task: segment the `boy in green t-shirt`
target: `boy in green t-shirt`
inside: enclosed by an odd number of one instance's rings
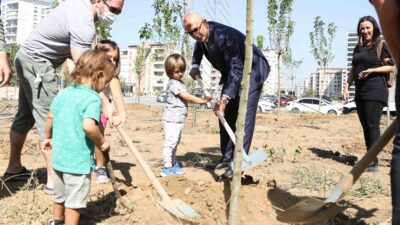
[[[59,93],[55,98],[50,108],[50,112],[45,124],[45,138],[42,145],[42,151],[52,151],[52,162],[54,185],[53,220],[51,224],[65,224],[79,224],[80,209],[86,207],[90,189],[90,173],[94,168],[94,164],[93,153],[95,144],[103,151],[109,151],[110,147],[109,142],[105,140],[98,127],[98,121],[100,117],[101,103],[99,94],[110,81],[113,77],[115,73],[115,67],[111,59],[104,51],[98,50],[91,50],[86,52],[80,57],[72,74],[73,84]]]

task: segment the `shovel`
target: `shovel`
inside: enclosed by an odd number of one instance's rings
[[[117,126],[117,129],[121,136],[124,140],[142,168],[161,198],[161,201],[158,201],[158,204],[170,213],[180,218],[185,219],[189,219],[193,217],[200,217],[200,215],[188,205],[179,199],[171,199],[164,188],[162,186],[142,157],[139,152],[136,148],[132,143],[123,128]]]
[[[242,149],[242,153],[243,161],[241,170],[243,171],[246,170],[250,169],[259,165],[264,161],[266,160],[267,156],[266,152],[262,150],[257,150],[249,155]],[[217,112],[216,110],[216,114],[218,118],[224,127],[231,139],[234,144],[236,143],[236,138],[234,133],[225,119],[218,110]]]
[[[277,215],[277,219],[282,222],[298,224],[306,224],[318,222],[334,216],[343,210],[344,210],[344,207],[337,205],[337,201],[346,193],[375,158],[396,133],[398,124],[396,119],[385,131],[373,145],[364,156],[352,169],[349,173],[342,178],[333,191],[330,196],[323,201],[318,199],[308,197],[303,199]]]
[[[258,150],[249,155],[242,149],[242,153],[243,161],[241,170],[243,171],[246,170],[250,169],[259,165],[267,158],[267,156],[266,152],[262,150]],[[225,119],[219,111],[216,111],[216,114],[220,122],[221,122],[231,139],[234,144],[236,143],[236,138],[234,133]],[[198,76],[197,75],[196,80],[201,88],[205,96],[210,96],[209,92],[208,91],[204,86],[202,79]],[[232,168],[233,170],[233,165]]]
[[[109,173],[111,182],[113,187],[116,198],[120,200],[121,205],[130,211],[133,211],[133,207],[129,207],[124,200],[121,195],[118,189],[118,184],[117,186],[116,179],[114,173],[114,169],[113,169],[109,155],[109,153],[108,152],[104,152],[104,155],[107,163],[106,164],[107,169]]]

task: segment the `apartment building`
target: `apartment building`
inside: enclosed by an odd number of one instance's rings
[[[357,44],[357,33],[355,32],[350,32],[348,33],[347,34],[347,42],[346,61],[346,72],[343,77],[342,80],[342,94],[344,89],[347,79],[349,73],[351,69],[352,59],[354,49]],[[349,90],[349,94],[350,98],[354,98],[355,94],[355,87],[353,82],[352,86],[350,86]]]
[[[164,59],[170,54],[175,53],[179,53],[175,46],[168,46],[158,43],[145,43],[141,45],[131,45],[126,49],[120,50],[121,62],[120,78],[124,88],[125,95],[130,95],[140,93],[143,95],[154,96],[166,90],[168,79],[164,71]],[[137,75],[135,61],[139,54],[140,49],[148,49],[145,51],[149,51],[148,55],[141,64],[142,64],[142,73]]]
[[[128,46],[128,49],[120,50],[121,60],[121,67],[120,78],[124,87],[126,96],[127,95],[138,93],[139,89],[143,95],[155,96],[166,90],[168,79],[164,71],[164,60],[169,54],[176,53],[180,53],[180,50],[173,46],[166,47],[165,45],[158,43],[144,43],[144,47],[150,49],[149,55],[143,64],[143,74],[139,77],[135,70],[134,62],[138,54],[138,49],[143,45],[134,45]],[[204,57],[200,66],[203,81],[205,86],[214,97],[219,97],[222,86],[219,83],[221,75],[219,71],[212,67],[211,63]],[[277,55],[272,51],[263,51],[271,67],[271,71],[268,78],[265,82],[263,92],[266,93],[277,93],[278,88],[277,83]],[[197,92],[201,92],[201,88],[195,82],[195,88]],[[187,62],[188,66],[186,73],[188,73],[190,69],[190,62]],[[192,82],[192,79],[188,75],[187,82]],[[281,88],[283,85],[283,78],[281,81]]]
[[[322,68],[318,68],[316,72],[311,74],[308,80],[308,89],[315,91],[313,94],[323,96],[323,95],[331,97],[338,96],[342,95],[343,91],[343,77],[347,77],[347,68],[326,68],[325,70]]]
[[[21,44],[28,36],[37,23],[48,14],[51,8],[51,4],[49,2],[38,0],[1,0],[1,18],[4,24],[5,36],[6,43],[9,44],[14,43]]]
[[[278,82],[278,61],[278,57],[275,51],[271,50],[264,50],[262,51],[268,62],[270,66],[270,71],[269,75],[267,79],[264,83],[263,90],[263,94],[275,94],[284,87],[284,80],[283,73],[281,73],[280,82]],[[283,67],[282,63],[281,65],[281,69]]]

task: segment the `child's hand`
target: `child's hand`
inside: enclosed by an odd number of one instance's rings
[[[44,139],[40,146],[41,148],[42,153],[47,153],[51,152],[52,148],[52,139]]]
[[[211,101],[212,99],[212,97],[210,96],[205,96],[204,98],[206,101],[206,103]]]
[[[110,143],[106,140],[107,141],[103,141],[105,142],[101,145],[100,150],[104,152],[106,152],[110,151]]]
[[[111,127],[114,128],[112,127],[117,127],[121,126],[122,127],[125,123],[126,121],[126,117],[122,117],[118,115],[113,115],[115,116],[112,116],[110,123]]]

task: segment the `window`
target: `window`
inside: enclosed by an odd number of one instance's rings
[[[299,101],[299,103],[306,104],[313,104],[312,99],[303,99]]]

